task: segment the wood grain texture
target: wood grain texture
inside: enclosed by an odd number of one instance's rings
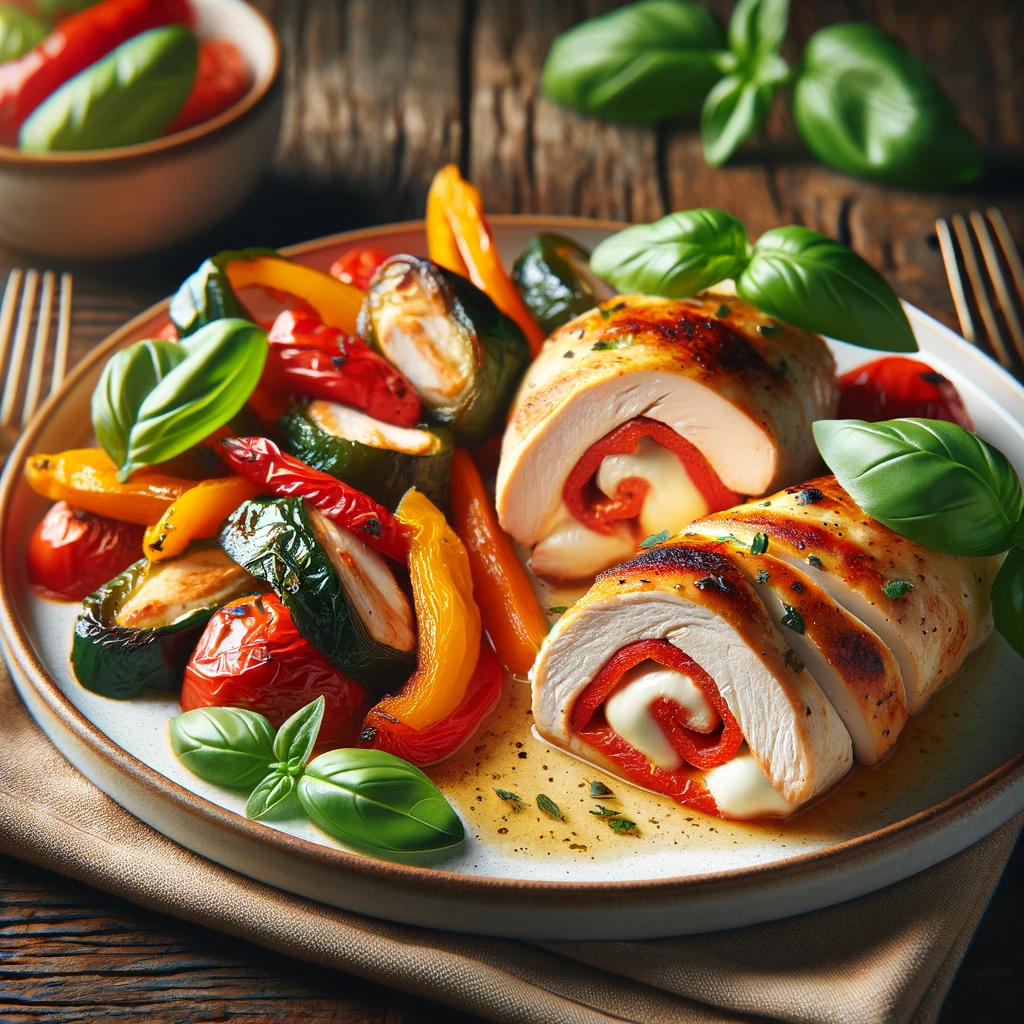
[[[560,109],[539,94],[540,69],[552,37],[576,21],[615,5],[602,0],[255,0],[279,27],[285,52],[286,118],[272,173],[240,211],[205,235],[170,251],[122,263],[66,266],[76,275],[71,358],[78,358],[125,320],[169,292],[210,251],[250,244],[282,245],[354,227],[421,216],[429,179],[440,164],[455,160],[481,189],[488,209],[646,220],[676,208],[722,206],[745,220],[752,236],[781,223],[802,223],[840,238],[878,266],[902,295],[950,324],[956,324],[933,232],[933,217],[993,204],[1001,206],[1018,240],[1024,239],[1024,7],[1018,0],[801,0],[793,3],[787,57],[795,63],[802,43],[818,26],[850,18],[874,21],[900,37],[931,66],[986,149],[989,164],[982,180],[957,191],[918,193],[857,181],[820,166],[802,145],[783,101],[777,101],[765,129],[718,172],[704,164],[693,116],[654,129],[605,124]],[[468,1022],[471,1018],[148,912],[38,869],[0,858],[0,1021],[205,1021],[423,1024],[430,1021]],[[1019,846],[947,999],[940,1024],[1008,1024],[1019,1019],[1024,997],[1024,850]],[[0,275],[12,266],[47,264],[0,252]],[[711,5],[724,21],[733,0],[713,0]]]

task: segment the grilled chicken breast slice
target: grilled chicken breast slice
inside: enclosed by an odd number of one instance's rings
[[[997,557],[967,559],[941,554],[904,539],[865,514],[832,475],[781,491],[762,501],[750,503],[697,520],[686,533],[714,537],[729,535],[748,546],[758,532],[767,535],[770,553],[799,567],[833,599],[872,630],[893,653],[901,670],[909,713],[917,713],[929,698],[959,671],[966,657],[988,637],[992,627],[990,587],[1001,560]],[[913,586],[900,597],[889,597],[884,588],[897,580]]]

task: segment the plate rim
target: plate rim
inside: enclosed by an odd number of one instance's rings
[[[0,639],[6,655],[16,661],[29,685],[61,725],[115,770],[125,773],[152,798],[171,801],[179,811],[208,819],[212,825],[245,839],[271,845],[278,853],[310,859],[319,864],[383,882],[405,882],[434,890],[496,895],[500,892],[524,892],[565,899],[598,895],[706,894],[734,886],[762,882],[777,884],[810,871],[828,871],[868,855],[877,856],[913,837],[994,800],[1005,788],[1024,779],[1024,750],[949,797],[896,822],[823,848],[766,863],[695,875],[629,880],[577,881],[508,878],[466,874],[434,866],[384,860],[315,842],[250,821],[166,777],[115,743],[65,696],[36,655],[18,617],[17,603],[6,574],[0,574]],[[49,396],[17,441],[0,480],[0,546],[5,543],[14,491],[21,478],[20,468],[37,434],[68,391],[143,324],[168,311],[169,297],[158,301],[113,331],[74,367],[56,393]],[[332,246],[426,229],[420,219],[336,233],[279,249],[286,256],[301,256]],[[618,230],[627,225],[617,221],[565,216],[501,214],[488,217],[494,226]],[[918,308],[904,302],[908,310],[977,354],[1024,398],[1024,387],[990,358]]]

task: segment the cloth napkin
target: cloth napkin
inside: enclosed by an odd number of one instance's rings
[[[278,951],[454,1006],[492,1021],[531,1024],[595,1024],[620,1021],[666,1024],[774,1020],[822,1024],[924,1024],[935,1020],[945,994],[1024,822],[1023,814],[965,852],[908,880],[839,906],[778,922],[708,935],[632,942],[530,942],[460,935],[385,922],[328,907],[247,878],[184,849],[129,814],[79,774],[48,741],[30,717],[0,663],[0,851],[69,876],[152,909],[241,937]]]

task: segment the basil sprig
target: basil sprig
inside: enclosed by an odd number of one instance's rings
[[[1018,652],[1024,655],[1024,497],[1018,475],[1004,454],[971,432],[953,423],[924,419],[899,419],[876,423],[853,420],[820,421],[814,424],[814,436],[823,458],[842,485],[865,512],[900,535],[925,546],[957,556],[987,556],[1009,551],[991,588],[995,627]]]
[[[632,226],[601,242],[592,252],[591,269],[624,293],[635,292],[673,297],[686,297],[729,277],[735,279],[737,294],[771,317],[866,348],[910,352],[918,350],[912,330],[900,302],[884,278],[851,249],[824,235],[796,225],[766,231],[751,247],[744,227],[734,216],[717,209],[698,209],[673,213],[652,224]]]
[[[115,354],[107,363],[92,397],[92,421],[99,443],[119,468],[118,479],[125,480],[139,467],[163,462],[186,451],[240,412],[261,377],[268,349],[266,332],[253,323],[239,319],[216,320],[177,344],[159,340],[139,342]]]
[[[0,63],[20,57],[29,51],[45,38],[48,33],[46,25],[39,19],[11,3],[0,3]]]
[[[465,840],[464,826],[455,811],[424,772],[392,754],[370,749],[338,749],[309,760],[324,715],[325,701],[323,695],[291,716],[276,732],[266,717],[247,710],[231,708],[204,708],[187,712],[170,720],[171,747],[183,764],[199,777],[217,784],[251,791],[245,810],[247,818],[264,818],[301,809],[314,824],[343,841],[373,851],[390,854],[432,852],[455,847]]]
[[[714,58],[725,46],[724,33],[712,14],[703,6],[671,0],[645,0],[579,24],[558,37],[553,43],[543,69],[542,88],[555,101],[586,114],[626,122],[650,123],[698,108],[710,88],[721,76]]]

